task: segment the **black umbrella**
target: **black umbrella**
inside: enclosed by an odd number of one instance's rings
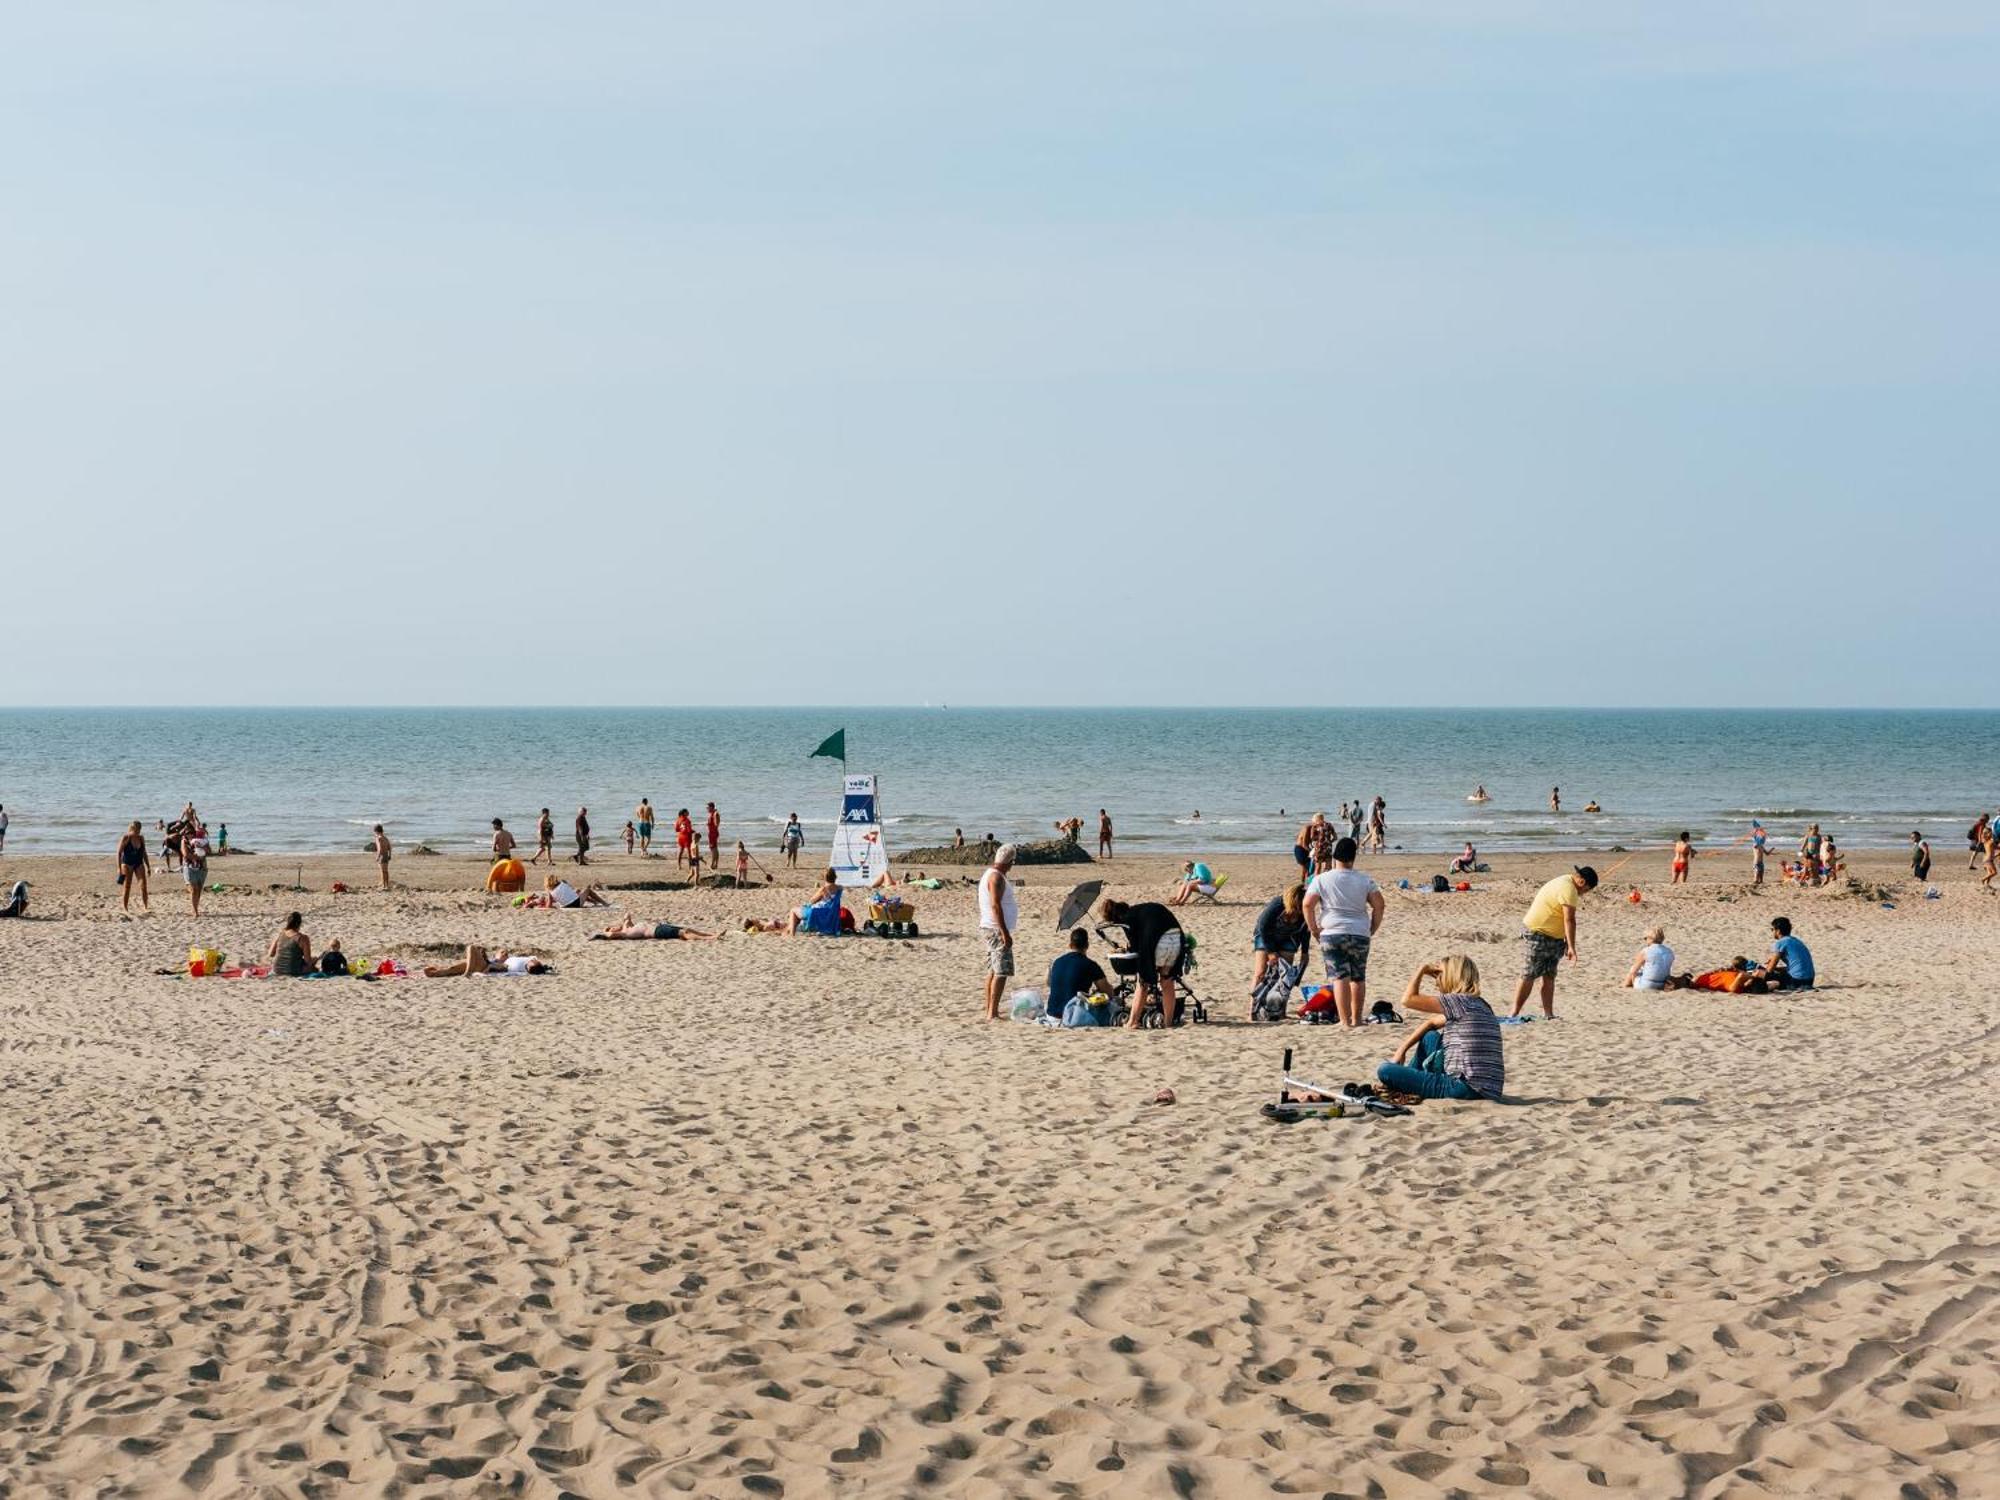
[[[1061,907],[1056,923],[1058,929],[1069,929],[1087,914],[1103,890],[1104,880],[1088,880],[1076,886],[1066,897]]]

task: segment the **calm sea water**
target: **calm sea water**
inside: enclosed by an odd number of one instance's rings
[[[565,841],[578,804],[588,805],[598,843],[613,842],[643,794],[669,822],[674,808],[718,802],[728,838],[768,848],[788,811],[825,830],[840,805],[839,763],[805,757],[829,731],[846,726],[851,769],[879,774],[892,852],[953,834],[1048,837],[1056,817],[1112,811],[1122,847],[1163,851],[1288,850],[1300,816],[1379,793],[1388,801],[1391,843],[1410,849],[1589,847],[1657,842],[1684,828],[1711,842],[1735,838],[1759,812],[1780,836],[1814,818],[1852,847],[1894,845],[1919,827],[1944,846],[2000,795],[2000,712],[1409,710],[328,710],[0,710],[0,798],[12,820],[8,850],[107,852],[130,819],[170,816],[192,798],[210,823],[227,822],[232,844],[268,852],[360,849],[369,825],[381,820],[399,841],[467,852],[484,847],[493,815],[526,835],[540,806],[551,806]],[[1546,810],[1554,783],[1572,810],[1596,798],[1603,816]],[[1463,801],[1477,782],[1494,797],[1485,807]]]

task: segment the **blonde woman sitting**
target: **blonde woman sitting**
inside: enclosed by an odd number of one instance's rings
[[[1439,963],[1422,965],[1409,981],[1401,1008],[1428,1016],[1406,1037],[1392,1059],[1378,1066],[1377,1078],[1386,1089],[1428,1098],[1498,1100],[1504,1087],[1504,1060],[1496,1015],[1479,993],[1480,977],[1471,958],[1452,954]],[[1436,981],[1437,995],[1422,992],[1426,980]]]

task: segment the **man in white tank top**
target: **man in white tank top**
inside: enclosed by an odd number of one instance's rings
[[[985,981],[986,1019],[997,1019],[1006,981],[1014,972],[1013,937],[1018,924],[1018,898],[1008,878],[1017,851],[1014,844],[1003,844],[996,851],[991,865],[981,876],[978,888],[978,924],[985,951]]]

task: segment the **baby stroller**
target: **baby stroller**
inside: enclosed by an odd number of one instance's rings
[[[1175,929],[1161,935],[1153,956],[1155,972],[1175,979],[1179,1004],[1176,1025],[1188,1022],[1207,1023],[1207,1008],[1185,977],[1195,966],[1193,935]],[[1111,1001],[1113,1026],[1123,1026],[1130,1021],[1134,997],[1141,989],[1139,956],[1130,950],[1129,941],[1122,923],[1103,923],[1095,929],[1108,948],[1107,959],[1116,981]],[[1163,996],[1157,982],[1144,983],[1140,1024],[1144,1029],[1158,1029],[1164,1025]]]

